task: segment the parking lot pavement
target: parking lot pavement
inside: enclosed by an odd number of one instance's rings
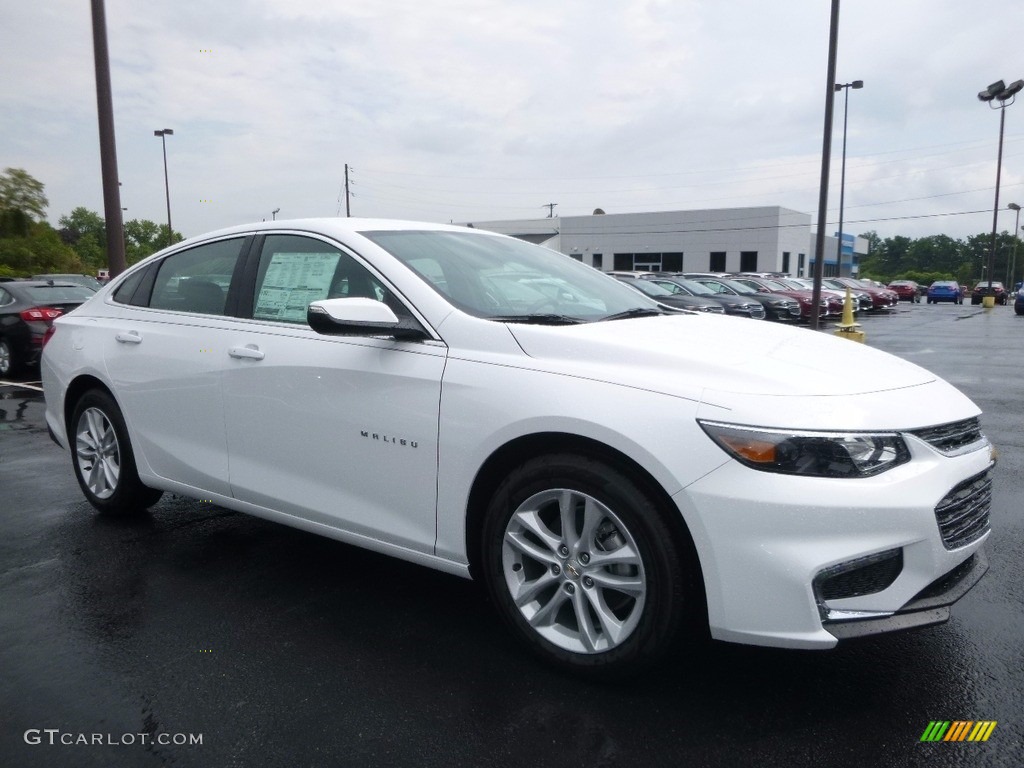
[[[656,674],[624,685],[589,684],[563,677],[537,665],[505,632],[481,591],[468,582],[209,505],[168,495],[147,516],[127,522],[96,518],[78,491],[68,457],[46,435],[41,397],[30,382],[0,383],[0,521],[0,762],[1,766],[587,766],[1020,766],[1024,752],[1024,535],[1019,499],[1024,488],[1024,379],[1017,364],[1024,324],[1009,308],[910,304],[861,320],[867,343],[928,367],[965,391],[984,409],[983,428],[1001,452],[995,476],[988,574],[955,608],[947,625],[857,641],[828,652],[760,649],[717,643],[685,650]],[[987,742],[921,742],[929,722],[997,721]]]

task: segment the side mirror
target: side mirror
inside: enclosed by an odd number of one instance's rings
[[[427,334],[415,321],[408,319],[400,320],[391,308],[382,302],[367,298],[337,298],[312,302],[307,309],[307,322],[314,331],[326,335],[353,336],[389,336],[401,340],[420,340],[428,338]]]

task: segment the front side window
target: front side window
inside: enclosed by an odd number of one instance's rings
[[[149,305],[151,308],[211,315],[224,315],[229,287],[240,255],[243,238],[233,238],[202,245],[172,254],[163,260],[156,277]]]
[[[409,312],[380,281],[352,257],[333,245],[313,238],[293,235],[270,235],[264,242],[259,262],[252,315],[254,319],[303,324],[307,323],[307,308],[311,302],[334,298],[369,298],[386,303],[400,318]]]

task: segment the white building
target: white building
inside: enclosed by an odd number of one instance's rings
[[[592,215],[516,220],[470,222],[469,226],[510,235],[551,248],[599,269],[702,272],[777,272],[795,275],[809,275],[814,243],[810,233],[811,219],[809,214],[776,206],[614,214],[605,214],[599,210]],[[826,274],[835,274],[836,238],[826,238],[826,260]],[[844,273],[849,273],[849,257],[844,260]]]

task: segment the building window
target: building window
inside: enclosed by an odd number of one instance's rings
[[[617,271],[629,271],[633,269],[633,253],[615,253],[614,256],[613,269]]]
[[[592,259],[592,266],[597,269],[603,269],[603,253],[594,253]]]
[[[789,274],[790,270],[790,252],[783,252],[782,257],[782,272]]]
[[[740,256],[740,272],[757,272],[758,251],[741,251]]]
[[[802,277],[804,276],[805,264],[805,254],[801,253],[798,256],[798,271],[797,276]]]
[[[709,271],[714,272],[726,272],[726,252],[711,252],[709,262]]]
[[[570,255],[572,259],[581,262],[583,261],[583,257],[582,254],[578,253],[571,253]]]
[[[661,270],[668,272],[683,272],[683,252],[668,252],[662,254],[661,263]]]

